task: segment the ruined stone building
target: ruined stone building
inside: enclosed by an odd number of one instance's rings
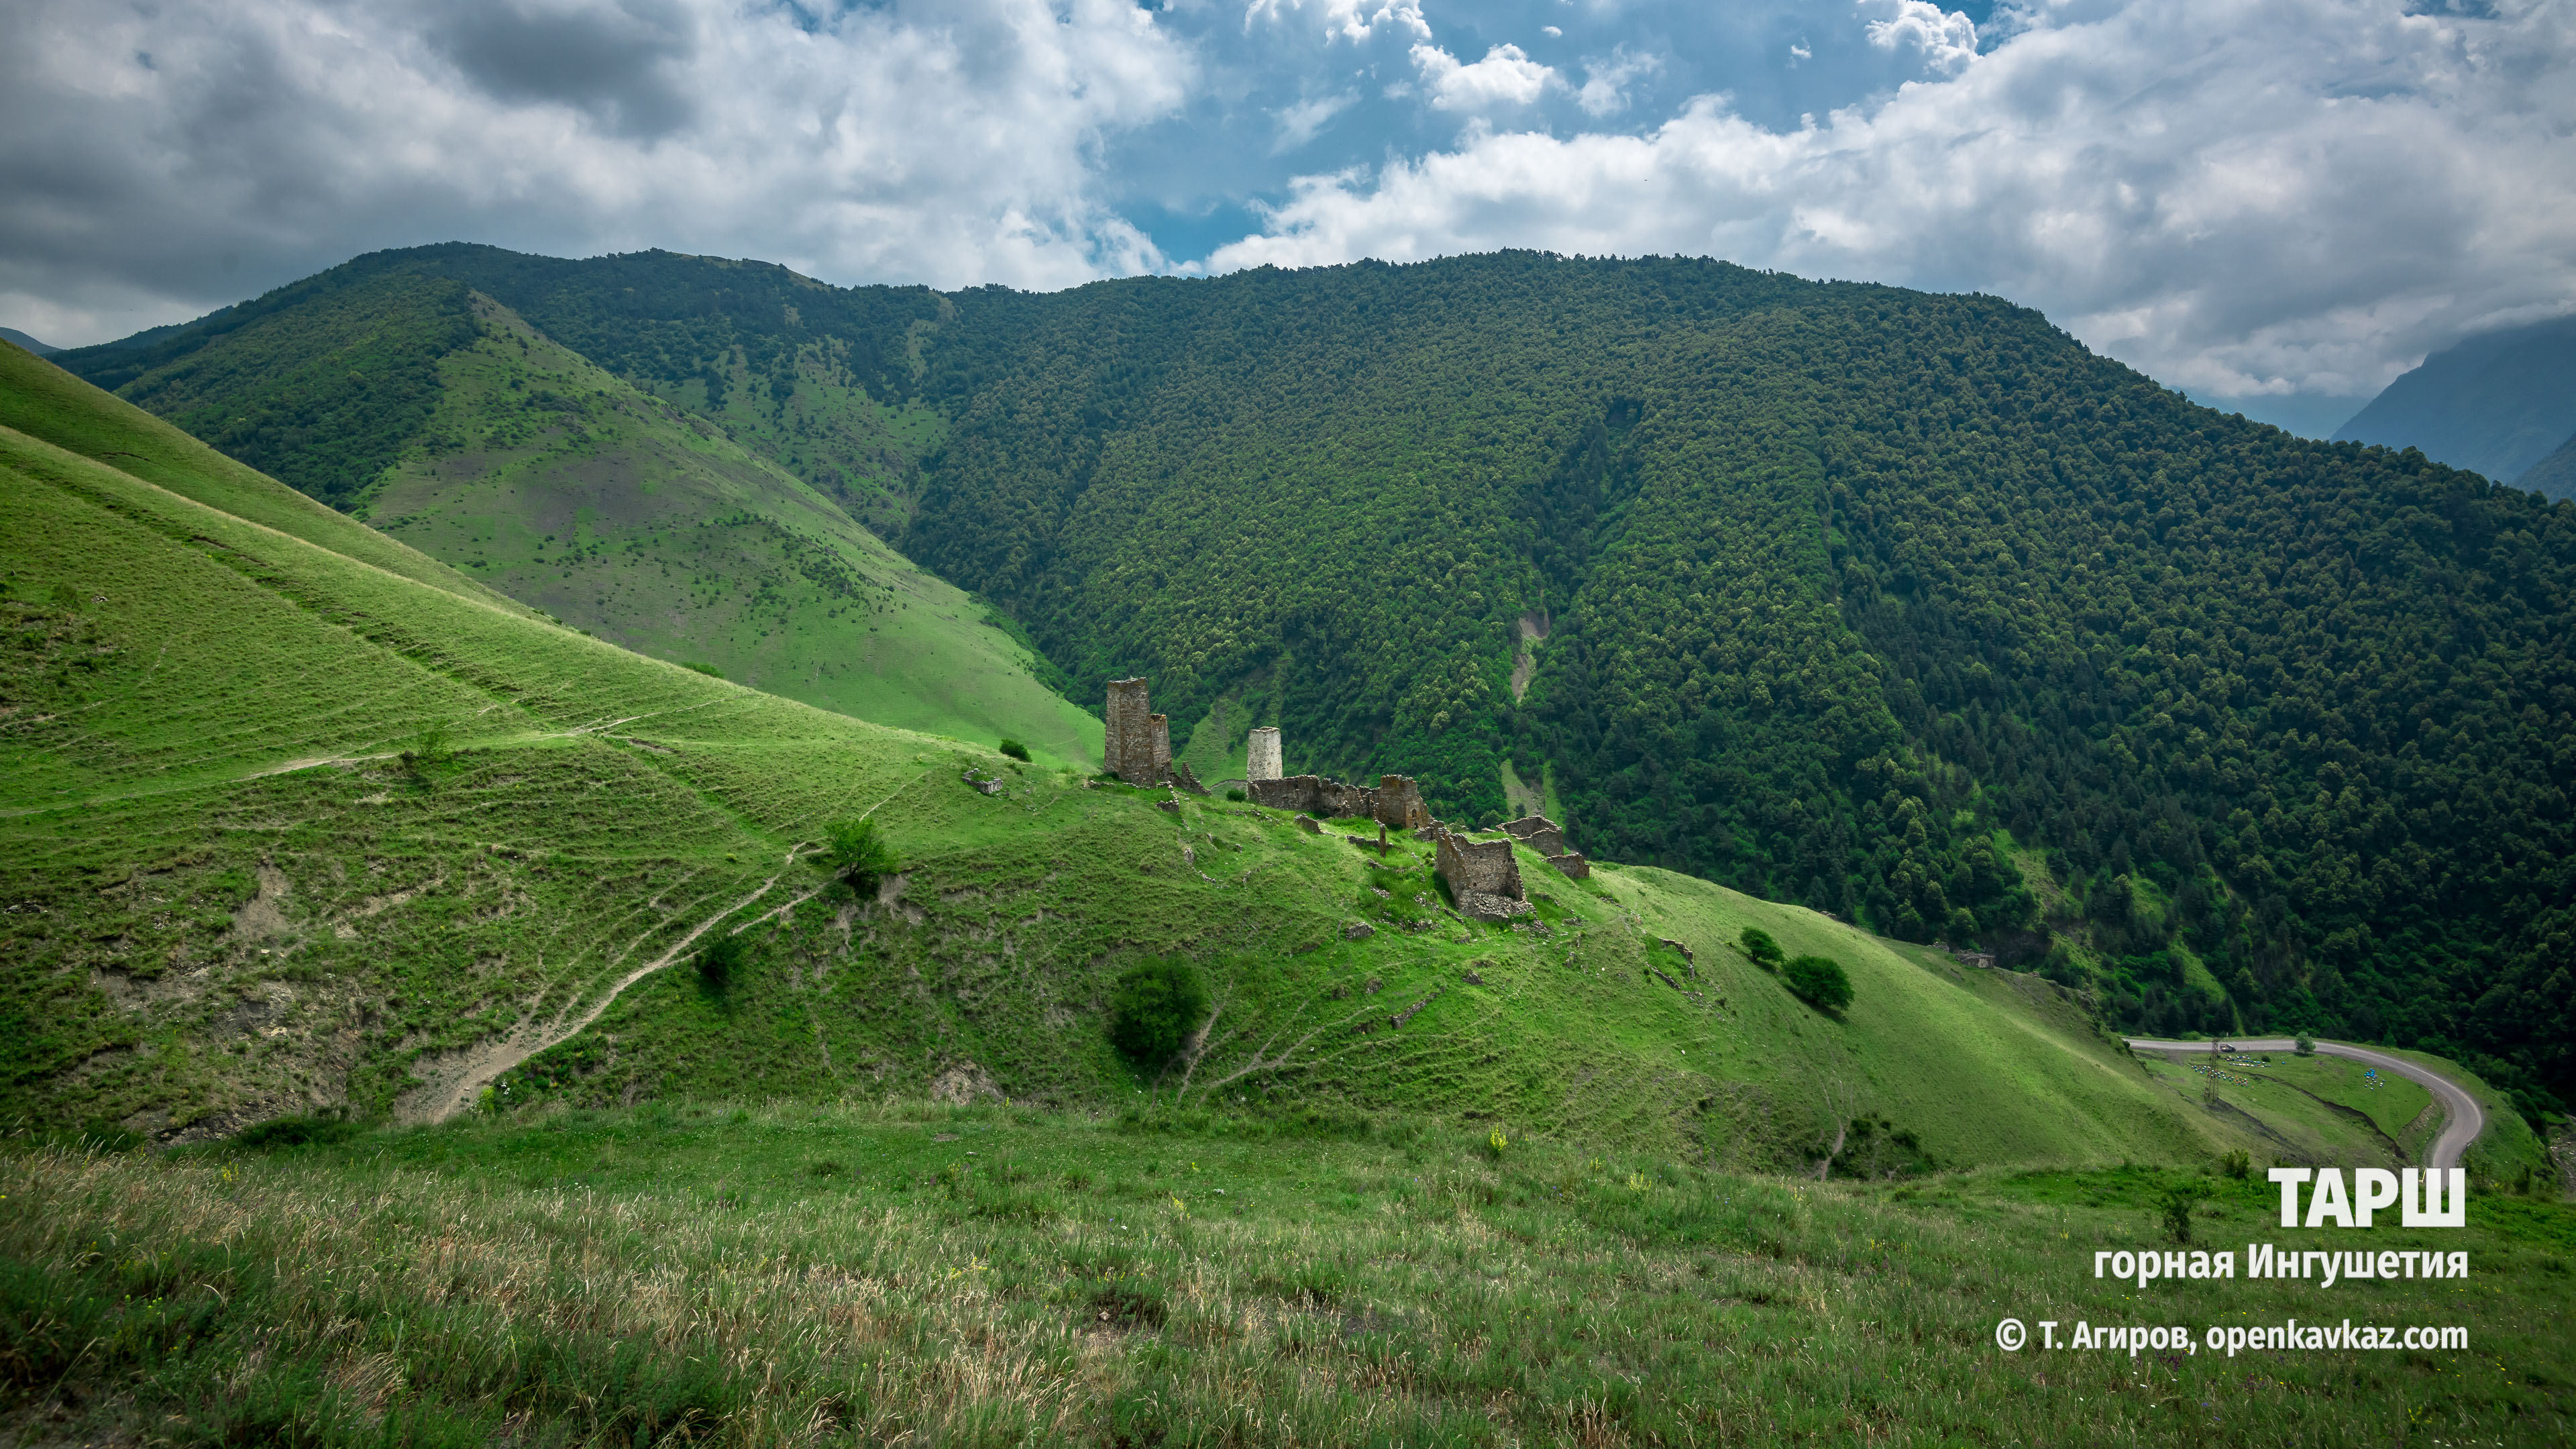
[[[1512,839],[1476,840],[1444,830],[1435,831],[1435,872],[1446,884],[1461,914],[1480,921],[1500,921],[1531,913],[1512,848]]]
[[[1247,749],[1246,782],[1256,782],[1279,779],[1284,773],[1279,729],[1275,727],[1255,727],[1250,732]]]
[[[1382,775],[1372,802],[1372,816],[1379,823],[1393,829],[1418,829],[1431,825],[1432,817],[1417,783],[1413,778],[1396,775]]]
[[[1566,848],[1562,829],[1542,815],[1532,815],[1504,823],[1501,829],[1542,855],[1561,873],[1571,879],[1587,879],[1590,871],[1585,857]]]
[[[1151,712],[1146,679],[1140,676],[1108,682],[1105,716],[1104,763],[1108,771],[1127,783],[1145,788],[1175,780],[1167,715]],[[1195,793],[1205,793],[1194,780],[1185,781]]]

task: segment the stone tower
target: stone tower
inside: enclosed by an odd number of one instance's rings
[[[1168,759],[1168,743],[1164,744],[1157,759],[1156,739],[1166,739],[1163,716],[1151,714],[1146,680],[1140,676],[1108,682],[1104,738],[1104,763],[1108,771],[1134,786],[1151,786],[1162,779],[1162,766]]]
[[[1167,716],[1161,712],[1148,715],[1150,738],[1151,775],[1148,783],[1161,783],[1170,775],[1172,762]]]
[[[1246,781],[1257,781],[1284,778],[1279,728],[1275,727],[1256,727],[1250,731],[1246,767]]]

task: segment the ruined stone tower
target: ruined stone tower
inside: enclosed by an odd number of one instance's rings
[[[1378,823],[1397,829],[1416,829],[1430,825],[1432,818],[1417,783],[1413,778],[1396,775],[1383,775],[1374,795],[1372,814]]]
[[[1167,724],[1163,716],[1151,714],[1146,680],[1141,676],[1109,681],[1105,716],[1104,763],[1108,771],[1131,785],[1149,786],[1160,782],[1169,757]]]
[[[1250,730],[1246,769],[1246,781],[1259,781],[1283,778],[1284,772],[1279,731],[1278,727],[1257,727]]]

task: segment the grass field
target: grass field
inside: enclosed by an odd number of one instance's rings
[[[2561,1444],[2572,1430],[2567,1315],[2576,1209],[2517,1198],[2478,1199],[2467,1232],[2373,1232],[2369,1247],[2468,1250],[2467,1281],[2116,1283],[2090,1274],[2094,1251],[2171,1246],[2155,1208],[2170,1188],[2201,1194],[2195,1246],[2342,1247],[2335,1233],[2278,1230],[2269,1184],[2140,1167],[2048,1172],[1990,1169],[1902,1183],[1807,1183],[1719,1174],[1657,1153],[1579,1142],[1505,1142],[1458,1118],[1077,1116],[1017,1108],[666,1105],[361,1133],[320,1145],[111,1156],[24,1146],[0,1156],[0,1239],[11,1428],[37,1440],[349,1443],[1477,1444]],[[2467,1351],[1999,1352],[1996,1322],[2087,1324],[2469,1326]]]

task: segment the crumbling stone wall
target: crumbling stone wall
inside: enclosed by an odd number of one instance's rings
[[[1148,715],[1151,756],[1151,783],[1159,783],[1168,777],[1172,763],[1167,716],[1159,712]]]
[[[1438,838],[1435,850],[1435,872],[1447,883],[1453,896],[1463,902],[1470,893],[1497,896],[1513,901],[1525,900],[1525,893],[1510,840],[1478,841],[1444,831]]]
[[[1249,781],[1248,793],[1254,802],[1266,807],[1308,813],[1319,813],[1329,818],[1373,817],[1377,791],[1311,774],[1275,779]]]
[[[1374,794],[1372,815],[1377,822],[1390,828],[1401,829],[1419,828],[1431,823],[1431,815],[1414,778],[1395,775],[1383,775]]]
[[[1105,716],[1104,763],[1107,770],[1131,785],[1150,786],[1161,781],[1162,773],[1156,754],[1156,729],[1164,717],[1151,714],[1146,680],[1140,676],[1108,682]],[[1161,754],[1168,760],[1167,742]]]
[[[1322,782],[1323,809],[1328,818],[1372,817],[1375,809],[1375,790],[1326,778]]]
[[[1543,815],[1532,815],[1504,823],[1501,828],[1508,834],[1544,856],[1555,856],[1566,852],[1562,829]]]
[[[1249,732],[1246,773],[1248,781],[1255,782],[1280,779],[1284,773],[1280,733],[1278,727],[1256,727]]]
[[[1264,807],[1302,813],[1310,813],[1321,809],[1323,780],[1313,774],[1289,777],[1264,779],[1256,778],[1248,781],[1248,792],[1253,802]]]
[[[1590,870],[1586,858],[1576,851],[1548,855],[1548,863],[1569,879],[1580,880],[1589,878]]]

